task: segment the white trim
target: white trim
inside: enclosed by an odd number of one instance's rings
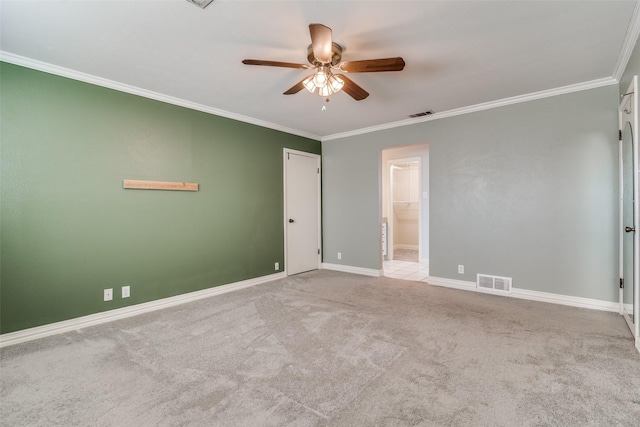
[[[619,169],[620,173],[619,178],[620,192],[619,219],[620,259],[619,263],[620,277],[624,277],[624,245],[625,233],[623,227],[628,226],[639,227],[640,221],[640,182],[638,170],[639,160],[639,148],[638,139],[635,135],[639,126],[638,121],[638,76],[634,76],[625,94],[631,94],[622,98],[618,109],[619,125],[619,132],[624,132],[627,123],[631,126],[632,144],[633,210],[633,224],[624,224],[624,204],[623,197],[624,183],[623,138],[619,143]],[[640,304],[640,256],[640,233],[635,232],[633,236],[633,268],[632,281],[626,280],[625,286],[631,285],[633,289],[633,317],[634,322],[630,322],[630,328],[635,338],[640,336]],[[623,309],[624,295],[624,289],[619,290],[619,311],[629,323],[630,319]],[[630,105],[631,111],[626,111]]]
[[[454,279],[442,278],[429,276],[427,279],[427,284],[438,286],[466,290],[476,291],[476,282],[465,281]]]
[[[429,259],[427,258],[421,258],[419,261],[419,263],[426,266],[427,267],[429,267]]]
[[[427,283],[432,285],[465,290],[483,293],[488,293],[492,295],[509,297],[548,303],[613,312],[619,312],[619,303],[587,298],[571,296],[516,288],[512,288],[510,292],[499,293],[489,292],[476,288],[476,283],[474,282],[435,277],[428,277]]]
[[[321,141],[326,141],[345,138],[409,125],[455,116],[496,108],[539,99],[607,86],[618,84],[618,80],[612,77],[604,78],[542,91],[498,100],[432,114],[427,116],[414,119],[408,119],[369,127],[341,133],[329,135],[322,137]]]
[[[640,2],[637,2],[632,17],[630,21],[620,54],[612,75],[619,82],[623,76],[625,70],[631,57],[634,48],[640,35]]]
[[[349,273],[368,276],[374,277],[378,277],[382,276],[382,270],[373,269],[344,265],[328,263],[322,263],[321,267],[322,269],[331,270]]]
[[[419,250],[419,245],[400,244],[393,246],[394,250],[400,249],[415,250]]]
[[[53,335],[71,331],[138,315],[202,299],[285,278],[286,274],[282,272],[201,290],[130,306],[49,324],[0,335],[0,348]]]
[[[624,195],[623,189],[624,183],[624,158],[623,154],[624,144],[624,138],[619,138],[618,145],[618,155],[619,177],[618,175],[619,193],[618,207],[619,213],[618,218],[619,222],[618,224],[619,230],[618,234],[619,246],[619,253],[618,266],[619,272],[618,276],[621,281],[624,277],[624,243],[623,239],[624,235],[623,227]],[[619,314],[624,315],[624,313],[622,305],[624,297],[624,289],[619,287],[619,297],[620,307]],[[618,115],[619,127],[618,125],[619,132],[623,132],[622,125],[622,115],[619,108]]]
[[[512,288],[512,292],[509,296],[522,299],[558,304],[570,306],[604,311],[617,312],[619,311],[619,303],[587,298],[550,293],[516,288]]]
[[[147,90],[115,81],[69,69],[40,61],[17,55],[4,51],[0,51],[0,61],[9,63],[95,85],[171,104],[251,124],[319,141],[322,140],[320,136],[261,120],[182,99]]]
[[[522,95],[441,112],[415,119],[408,119],[331,135],[321,136],[286,127],[273,123],[196,103],[103,78],[47,63],[0,50],[0,60],[9,63],[88,83],[155,100],[255,125],[319,141],[327,141],[420,123],[519,103],[611,85],[619,84],[619,78],[609,77],[538,92]],[[620,64],[628,62],[629,58],[618,60]],[[636,18],[634,22],[633,31],[639,31],[635,27],[640,25],[635,23]],[[625,56],[627,48],[625,43]]]

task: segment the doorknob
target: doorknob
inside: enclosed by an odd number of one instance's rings
[[[635,232],[635,227],[627,227],[629,226],[625,227],[625,232]]]
[[[289,223],[293,223],[296,222],[292,219],[289,219],[288,221]]]

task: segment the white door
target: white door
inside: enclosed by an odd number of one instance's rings
[[[307,271],[318,269],[320,262],[320,156],[308,153],[285,149],[284,154],[285,210],[285,270],[288,275],[296,274]]]
[[[640,308],[640,227],[640,207],[638,179],[638,143],[637,139],[638,121],[637,80],[637,76],[635,76],[619,107],[620,127],[620,272],[621,282],[620,297],[621,311],[633,334],[636,342],[636,346],[640,351],[640,320],[639,316]]]

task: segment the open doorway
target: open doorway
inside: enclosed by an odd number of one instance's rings
[[[382,205],[382,259],[384,276],[410,280],[426,281],[429,274],[428,267],[429,228],[428,223],[429,214],[428,191],[429,170],[428,165],[428,144],[421,144],[410,146],[382,150],[381,161],[382,177],[381,181]]]

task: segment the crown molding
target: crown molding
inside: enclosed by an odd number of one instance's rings
[[[321,136],[286,127],[273,123],[234,113],[132,86],[36,60],[6,52],[0,50],[0,61],[5,62],[64,77],[175,105],[279,131],[290,134],[324,142],[396,128],[501,107],[534,100],[612,85],[619,83],[619,78],[609,77],[532,93],[435,113],[431,115],[413,119],[407,119],[330,135]],[[627,37],[624,50],[620,57],[626,56],[626,59],[619,59],[619,64],[624,64],[623,71],[636,43],[627,40],[636,40],[632,37]],[[633,25],[628,34],[634,32],[636,39],[640,33],[640,6],[634,10]]]
[[[351,131],[324,136],[321,140],[326,141],[340,139],[405,126],[481,111],[524,102],[606,86],[619,84],[640,35],[640,1],[637,1],[628,27],[626,36],[612,76],[604,78],[543,91],[503,99],[461,108],[445,111],[414,119],[409,119],[358,129]]]
[[[269,122],[215,108],[155,92],[92,75],[14,54],[6,51],[0,51],[0,61],[5,62],[87,83],[139,96],[150,99],[195,110],[243,122],[286,133],[320,141],[321,136],[308,133]]]
[[[613,76],[618,82],[622,79],[623,74],[627,66],[640,34],[640,2],[637,2],[631,19],[628,27],[627,32],[618,60],[614,69]]]
[[[389,123],[326,136],[322,138],[322,142],[326,141],[340,139],[400,127],[461,115],[530,101],[540,99],[586,90],[617,84],[620,82],[613,77],[609,77],[590,81],[532,93],[488,102],[442,112],[438,112],[431,115],[413,119],[407,119]]]

